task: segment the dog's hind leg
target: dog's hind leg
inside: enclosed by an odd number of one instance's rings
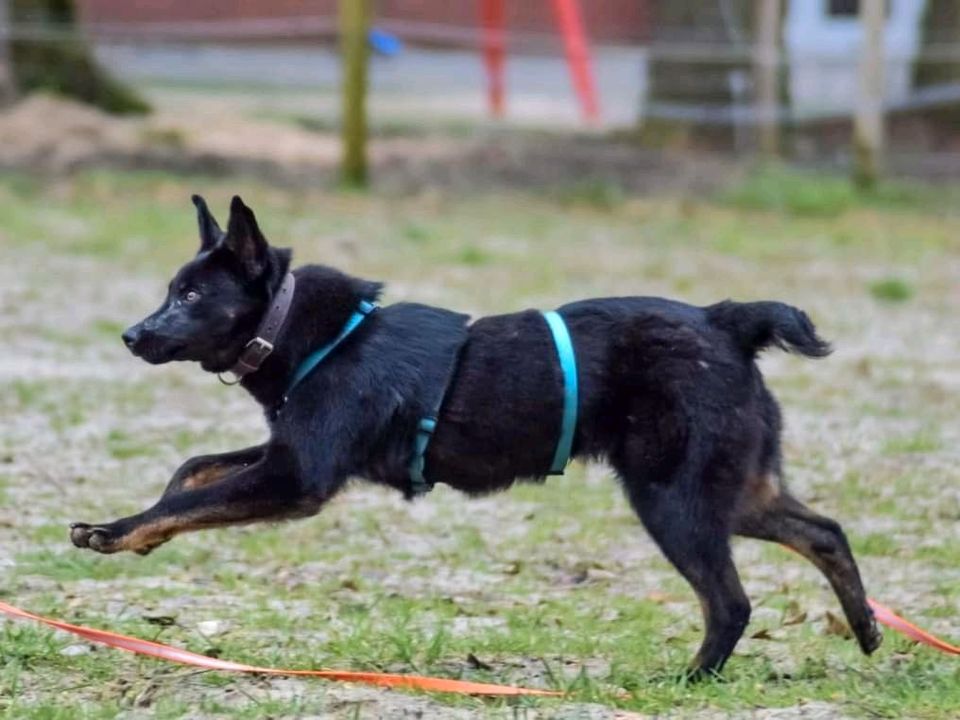
[[[680,478],[666,483],[644,482],[633,484],[625,477],[629,498],[644,525],[664,554],[692,586],[700,601],[705,624],[705,639],[690,667],[690,676],[694,678],[719,673],[741,636],[749,620],[751,609],[732,560],[729,542],[729,521],[723,517],[724,503],[714,503],[708,498],[690,496],[691,489]]]
[[[882,637],[868,603],[858,568],[844,533],[837,522],[812,511],[780,487],[776,480],[764,475],[749,482],[735,517],[734,532],[738,535],[780,543],[794,549],[814,564],[826,577],[838,598],[846,616],[863,652],[870,655],[880,644]]]

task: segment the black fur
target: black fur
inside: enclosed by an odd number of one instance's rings
[[[573,456],[609,461],[617,473],[635,510],[659,546],[699,594],[705,614],[706,639],[692,667],[695,673],[719,671],[742,633],[751,611],[730,556],[729,539],[735,533],[789,544],[818,564],[835,588],[865,653],[880,644],[855,563],[839,525],[808,510],[788,494],[780,480],[780,412],[753,358],[770,345],[815,358],[830,352],[803,311],[777,302],[723,303],[702,308],[660,298],[630,297],[579,301],[559,308],[571,334],[578,362],[580,401]],[[105,552],[129,549],[144,553],[183,530],[314,514],[355,475],[411,494],[408,472],[416,423],[426,410],[422,397],[432,353],[445,331],[425,307],[402,303],[379,309],[283,402],[287,383],[303,357],[335,337],[361,300],[377,300],[381,286],[319,265],[296,269],[297,286],[292,308],[272,356],[242,384],[267,411],[271,439],[264,445],[235,453],[191,459],[174,477],[161,502],[144,513],[103,526],[76,525],[71,536],[77,545]],[[506,489],[519,479],[541,479],[547,473],[561,426],[562,376],[549,328],[538,311],[479,318],[469,328],[426,458],[426,477],[474,495]],[[201,199],[196,198],[202,239],[200,253],[177,274],[161,309],[123,334],[132,351],[149,361],[194,360],[214,372],[228,369],[249,340],[290,264],[290,252],[268,246],[250,210],[235,197],[226,235],[221,232]]]

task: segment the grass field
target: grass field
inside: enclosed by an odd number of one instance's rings
[[[70,547],[65,526],[72,520],[100,521],[137,511],[154,500],[182,458],[255,443],[265,432],[258,408],[243,394],[188,366],[150,367],[125,353],[118,332],[159,303],[168,276],[196,247],[190,192],[202,191],[220,215],[234,191],[244,195],[274,243],[292,245],[300,262],[324,262],[388,283],[386,300],[414,299],[480,314],[554,305],[579,296],[660,293],[703,304],[725,298],[779,298],[806,308],[838,351],[817,363],[771,353],[761,364],[785,409],[788,478],[799,496],[846,526],[871,595],[956,642],[960,629],[960,191],[896,186],[862,198],[840,180],[806,178],[771,169],[713,198],[632,198],[604,185],[582,184],[537,196],[520,191],[452,198],[440,191],[404,196],[279,191],[248,181],[228,182],[160,175],[90,173],[50,182],[18,176],[0,177],[0,599],[33,611],[256,664],[417,672],[570,690],[569,699],[508,702],[410,694],[308,681],[227,676],[194,671],[91,646],[36,626],[0,620],[0,718],[222,717],[451,718],[808,717],[952,718],[960,714],[960,662],[890,636],[875,657],[865,659],[833,620],[839,606],[815,569],[778,548],[742,540],[735,550],[755,615],[722,680],[688,686],[677,678],[702,636],[698,602],[644,534],[606,468],[574,466],[565,477],[471,502],[441,487],[415,504],[358,482],[314,519],[284,525],[225,530],[179,538],[147,558],[93,555]]]

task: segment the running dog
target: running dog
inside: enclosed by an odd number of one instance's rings
[[[471,323],[461,314],[411,303],[374,308],[382,286],[318,264],[290,270],[292,251],[268,245],[251,210],[235,196],[224,233],[200,197],[195,196],[201,239],[199,252],[177,272],[160,309],[122,334],[128,349],[148,362],[193,361],[210,373],[232,373],[266,412],[271,435],[264,444],[234,452],[191,458],[177,470],[158,503],[144,512],[109,523],[71,525],[72,544],[106,554],[126,550],[145,554],[181,533],[206,528],[313,516],[354,476],[392,487],[412,498],[439,481],[473,496],[504,490],[520,479],[542,480],[549,473],[565,420],[565,391],[571,380],[577,385],[571,456],[607,461],[616,472],[630,504],[659,548],[699,595],[705,623],[705,639],[689,670],[694,677],[720,671],[743,633],[752,611],[730,553],[732,534],[785,544],[811,561],[831,583],[862,650],[871,654],[881,641],[850,547],[838,523],[807,508],[783,485],[780,411],[755,362],[759,352],[772,346],[817,359],[831,352],[803,311],[778,302],[721,303],[702,308],[651,296],[593,299],[566,304],[557,311],[575,352],[576,376],[565,375],[546,316],[535,310],[481,318]]]

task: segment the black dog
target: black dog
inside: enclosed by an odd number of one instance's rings
[[[376,300],[382,286],[318,265],[295,270],[295,292],[287,285],[291,251],[268,246],[252,213],[238,197],[233,199],[227,233],[223,233],[198,196],[201,251],[176,274],[161,309],[123,333],[131,351],[151,363],[191,359],[210,372],[238,371],[244,386],[266,410],[271,432],[266,444],[236,452],[190,459],[177,471],[159,502],[145,512],[104,525],[73,524],[72,543],[104,553],[128,550],[145,554],[182,531],[314,515],[354,475],[416,495],[409,470],[420,421],[443,396],[435,433],[425,454],[425,477],[475,495],[509,488],[518,478],[543,478],[548,472],[561,428],[564,379],[547,322],[536,310],[479,319],[467,327],[463,316],[415,304],[395,304],[372,313],[291,391],[291,379],[307,355],[341,335],[361,304]],[[830,353],[804,312],[778,302],[721,303],[703,309],[664,299],[637,297],[580,301],[559,308],[575,347],[580,393],[573,456],[605,459],[616,469],[632,506],[655,541],[700,597],[707,634],[692,667],[694,673],[719,672],[745,629],[751,610],[731,557],[729,539],[734,534],[787,544],[816,564],[832,585],[863,651],[870,654],[881,641],[845,536],[837,523],[811,511],[788,493],[781,480],[780,412],[754,361],[758,351],[773,345],[814,358]],[[272,328],[273,343],[250,340],[274,320],[279,307],[282,327]],[[452,356],[450,373],[435,357]]]

